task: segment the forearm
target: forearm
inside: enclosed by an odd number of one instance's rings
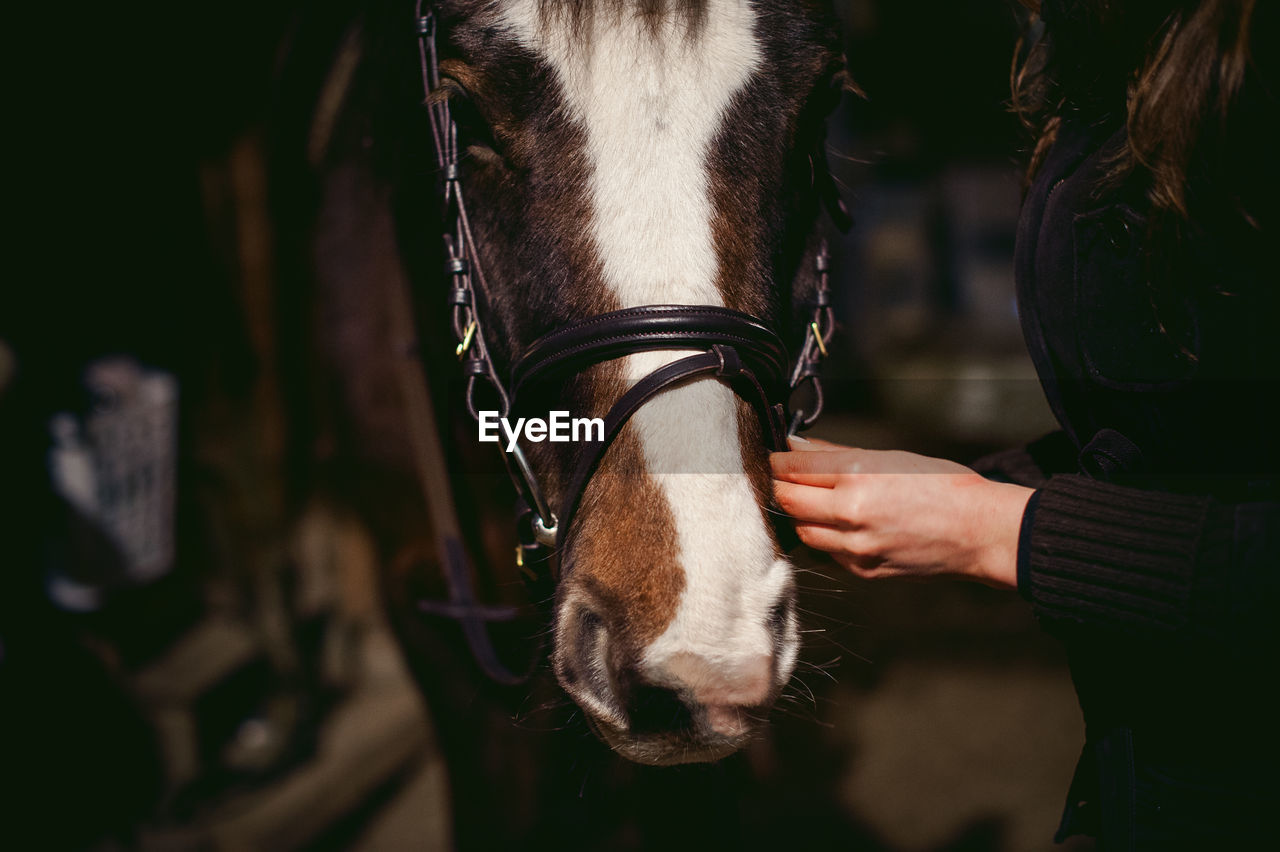
[[[1020,536],[1018,589],[1030,600],[1038,616],[1049,625],[1075,625],[1147,635],[1170,635],[1194,632],[1225,636],[1254,629],[1276,602],[1276,580],[1280,550],[1276,528],[1280,508],[1274,502],[1228,506],[1204,496],[1173,494],[1114,485],[1075,475],[1053,477],[1038,492],[1025,514]],[[1237,544],[1237,514],[1240,509],[1259,519]]]

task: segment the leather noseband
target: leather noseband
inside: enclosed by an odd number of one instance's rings
[[[773,451],[786,449],[785,402],[790,390],[787,380],[789,365],[784,344],[775,332],[755,317],[735,310],[712,306],[652,305],[599,314],[564,326],[536,340],[513,369],[512,406],[518,409],[522,392],[538,382],[577,374],[596,364],[644,351],[689,349],[701,351],[658,368],[634,384],[605,414],[603,441],[585,445],[561,498],[557,542],[567,542],[569,525],[589,481],[613,440],[639,408],[662,392],[694,379],[713,376],[727,384],[756,410],[765,442]]]

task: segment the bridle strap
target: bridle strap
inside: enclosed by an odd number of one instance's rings
[[[473,578],[473,568],[458,515],[442,435],[442,430],[431,401],[430,389],[417,346],[411,345],[413,300],[404,283],[397,283],[393,296],[392,323],[398,351],[404,353],[399,373],[410,423],[410,439],[423,499],[431,522],[440,568],[448,590],[448,601],[421,600],[416,604],[422,613],[456,620],[476,663],[489,679],[506,687],[526,683],[541,664],[545,642],[540,642],[523,670],[513,670],[501,659],[488,630],[489,622],[514,620],[518,614],[515,608],[487,606],[479,602]],[[475,416],[474,394],[479,383],[491,385],[504,412],[509,408],[509,396],[493,366],[480,317],[488,291],[472,232],[459,176],[457,131],[446,101],[430,97],[440,83],[435,41],[435,17],[427,0],[417,0],[416,29],[425,100],[437,161],[443,180],[443,197],[453,220],[444,237],[447,270],[454,284],[449,295],[453,329],[459,340],[458,352],[467,381],[467,408]],[[512,479],[527,502],[540,505],[551,518],[522,453],[516,458],[504,457]]]
[[[522,390],[542,379],[578,373],[595,364],[643,351],[682,349],[707,350],[715,346],[729,346],[739,351],[773,398],[778,399],[787,382],[788,361],[784,344],[777,334],[760,320],[743,312],[716,306],[652,305],[626,309],[593,316],[560,328],[534,342],[513,369],[512,386],[513,399],[519,399]]]
[[[589,482],[608,449],[623,427],[640,408],[662,392],[698,378],[713,376],[724,381],[757,412],[764,440],[772,451],[786,450],[786,435],[781,404],[771,404],[769,395],[732,346],[716,344],[708,351],[677,360],[649,374],[632,386],[611,408],[604,419],[603,440],[585,446],[565,493],[559,517],[560,542],[567,542],[571,522]]]
[[[489,301],[490,291],[471,225],[465,192],[462,186],[458,132],[447,98],[437,97],[441,82],[436,40],[437,22],[431,0],[417,0],[415,7],[416,32],[424,101],[441,179],[447,226],[443,237],[446,256],[445,268],[452,281],[448,297],[454,333],[459,342],[456,350],[466,379],[466,406],[472,418],[478,420],[477,391],[486,385],[496,398],[501,417],[511,413],[510,394],[491,356],[484,319]],[[556,518],[522,449],[517,445],[512,453],[504,454],[504,464],[522,502],[533,510],[537,517],[534,527],[543,543],[555,540]]]
[[[811,310],[810,321],[788,380],[789,396],[804,386],[808,386],[813,397],[807,406],[796,406],[787,430],[788,436],[806,430],[816,423],[823,411],[825,400],[820,374],[821,363],[827,356],[827,346],[834,336],[836,325],[835,311],[832,305],[829,278],[830,258],[824,241],[815,257],[816,286],[808,306]]]

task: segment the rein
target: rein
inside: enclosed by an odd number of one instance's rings
[[[531,343],[505,380],[490,355],[484,317],[491,293],[473,234],[461,178],[458,132],[446,98],[434,97],[440,86],[436,18],[429,0],[416,0],[415,21],[421,76],[448,224],[444,230],[445,268],[450,280],[447,298],[463,374],[467,412],[478,422],[477,389],[486,384],[497,399],[500,415],[505,419],[537,383],[572,376],[594,365],[644,351],[689,349],[694,352],[652,372],[634,384],[605,414],[603,440],[588,445],[572,473],[557,516],[519,443],[501,456],[521,502],[517,517],[517,566],[524,568],[525,553],[564,545],[581,496],[610,445],[637,410],[660,393],[695,379],[715,376],[755,410],[764,442],[773,451],[787,450],[787,437],[811,426],[821,414],[824,399],[818,370],[835,329],[829,286],[829,254],[824,240],[815,259],[817,282],[808,323],[796,360],[789,362],[784,341],[764,320],[726,307],[701,305],[649,305],[594,315],[554,330]],[[440,524],[450,512],[431,512],[451,594],[449,603],[419,602],[420,610],[459,619],[477,661],[491,678],[505,684],[521,683],[529,675],[513,675],[498,660],[482,622],[514,618],[514,612],[478,607],[458,527],[443,453],[436,439],[434,455],[419,453],[419,472],[430,502],[449,502],[453,523]],[[821,196],[838,225],[848,219],[828,171]],[[810,405],[788,409],[792,396],[807,384]],[[427,407],[424,425],[436,432],[434,415]]]

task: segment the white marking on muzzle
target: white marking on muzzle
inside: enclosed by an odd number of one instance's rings
[[[624,307],[652,304],[724,304],[716,284],[719,265],[712,229],[714,211],[710,195],[709,153],[731,104],[762,63],[754,31],[755,12],[746,0],[711,0],[703,27],[691,38],[680,15],[659,23],[657,33],[631,9],[616,14],[606,5],[590,19],[589,33],[574,33],[571,23],[541,20],[537,0],[508,0],[500,4],[500,18],[518,41],[553,67],[569,114],[584,130],[591,166],[592,233],[606,283]],[[679,555],[687,580],[680,608],[666,632],[646,651],[646,665],[658,675],[672,654],[696,654],[732,670],[774,650],[765,619],[790,575],[787,563],[774,560],[772,543],[742,462],[734,393],[710,378],[664,393],[646,404],[633,418],[649,470],[664,491],[676,523]],[[690,352],[647,352],[626,358],[625,371],[632,382]],[[788,678],[796,655],[787,647],[778,663],[777,678]]]

